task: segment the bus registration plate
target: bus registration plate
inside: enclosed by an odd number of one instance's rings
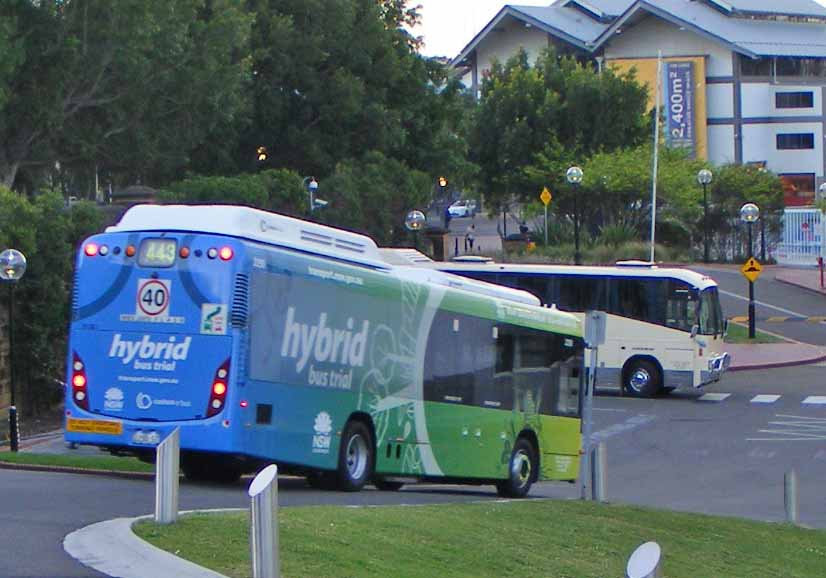
[[[84,419],[68,418],[66,428],[68,432],[101,434],[112,435],[121,435],[123,431],[123,426],[122,422],[116,421],[111,421]]]

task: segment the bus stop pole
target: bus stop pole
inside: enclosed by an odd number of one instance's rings
[[[583,397],[582,420],[582,444],[580,470],[580,498],[583,500],[587,499],[587,480],[591,473],[590,466],[590,452],[592,432],[592,411],[598,353],[598,347],[605,342],[606,316],[605,312],[589,310],[584,315],[584,339],[587,349],[590,353],[589,371],[585,383],[585,393]]]

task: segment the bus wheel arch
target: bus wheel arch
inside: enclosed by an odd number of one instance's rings
[[[525,430],[517,437],[512,450],[507,469],[508,477],[496,484],[498,494],[503,497],[514,498],[524,498],[529,492],[532,484],[538,479],[539,467],[539,448],[536,434],[530,430]]]
[[[338,454],[338,462],[335,474],[338,490],[351,492],[360,491],[368,481],[372,478],[375,465],[375,432],[373,422],[369,415],[362,413],[354,413],[350,417],[342,430]]]
[[[652,397],[661,391],[663,384],[663,371],[662,367],[656,358],[649,356],[635,356],[628,359],[625,363],[622,370],[622,382],[621,386],[624,392],[634,397]]]

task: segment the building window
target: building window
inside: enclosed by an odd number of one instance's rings
[[[776,77],[783,77],[790,76],[797,77],[826,77],[826,59],[815,58],[777,57],[776,58]]]
[[[784,202],[785,206],[801,206],[813,204],[815,193],[815,173],[803,173],[801,174],[781,174],[780,177],[784,194]]]
[[[814,104],[813,92],[809,91],[805,91],[803,92],[779,92],[775,94],[776,108],[781,109],[812,108]]]
[[[770,58],[753,59],[745,56],[741,56],[741,72],[743,76],[771,76],[772,72],[772,59]]]
[[[779,150],[789,150],[814,149],[814,133],[785,133],[785,134],[776,134],[776,148]]]

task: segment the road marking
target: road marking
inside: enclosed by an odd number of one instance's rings
[[[726,399],[731,396],[731,393],[707,393],[698,398],[698,401],[713,402],[720,402]]]
[[[641,414],[630,418],[623,422],[611,426],[592,434],[592,441],[604,441],[611,437],[636,429],[654,421],[657,417],[650,415]]]
[[[826,405],[826,396],[809,396],[802,401],[803,405]]]
[[[795,416],[791,415],[777,414],[776,418],[782,418],[778,421],[771,421],[768,425],[775,426],[775,429],[764,429],[758,430],[758,433],[769,434],[777,437],[755,438],[746,438],[746,441],[821,441],[826,440],[826,418],[820,418],[805,416]]]
[[[763,302],[759,301],[755,301],[755,304],[764,307],[770,308],[784,313],[791,316],[803,318],[809,317],[806,315],[780,307]],[[718,287],[718,292],[737,299],[748,302],[749,300],[748,298],[731,292],[720,290]]]
[[[761,395],[757,395],[751,399],[751,403],[764,404],[770,404],[775,402],[782,396],[771,394],[763,394]]]

